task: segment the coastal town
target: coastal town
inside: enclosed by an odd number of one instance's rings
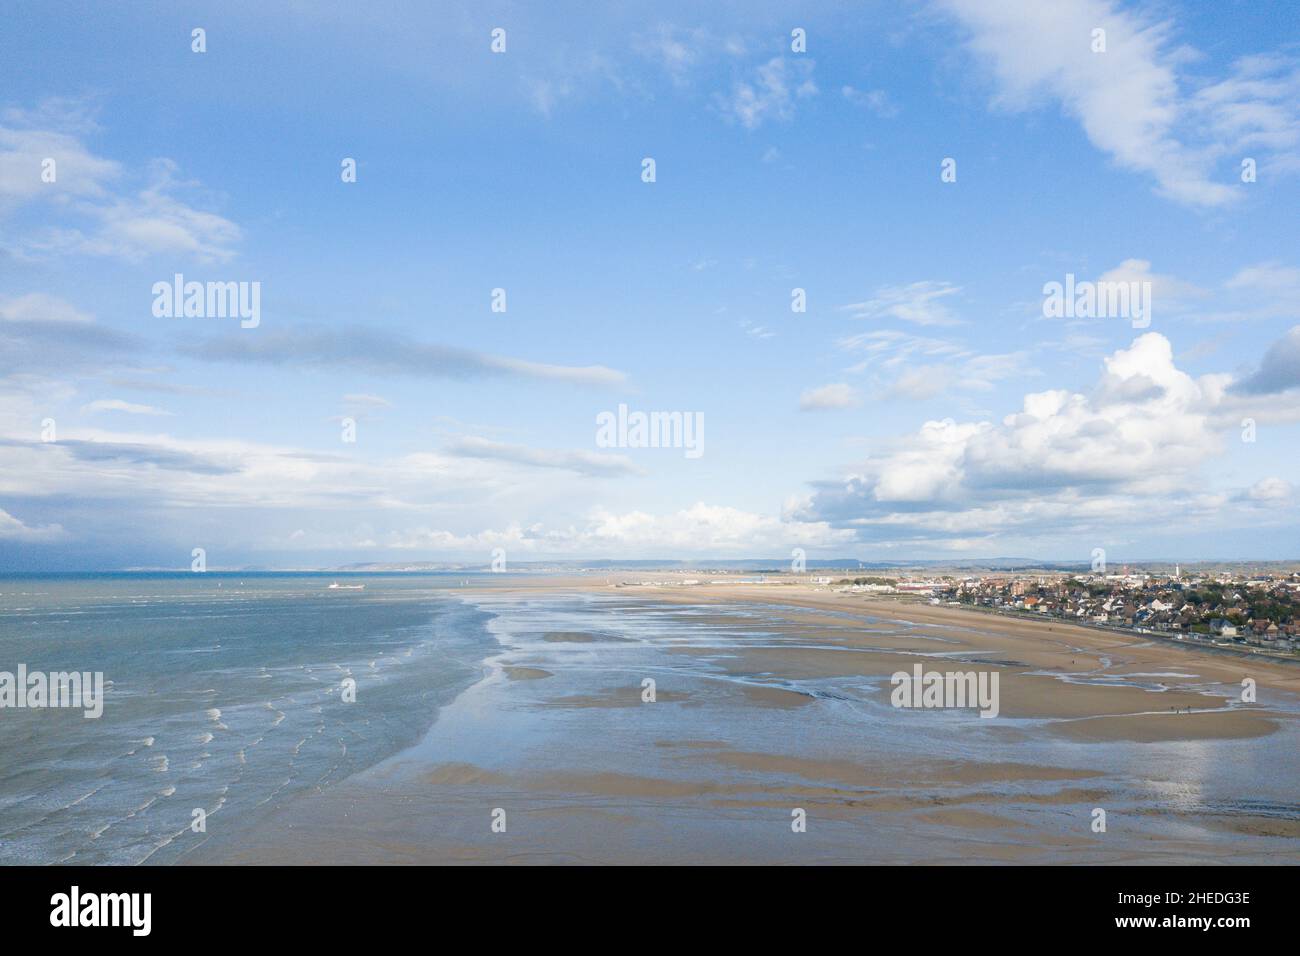
[[[1224,571],[1185,575],[1176,567],[1172,574],[1129,572],[1116,574],[1047,572],[923,578],[889,577],[821,578],[818,583],[848,592],[928,598],[931,603],[961,605],[1000,612],[1062,619],[1081,624],[1131,630],[1201,643],[1292,655],[1300,651],[1300,572],[1287,571],[1252,574]]]
[[[746,574],[724,569],[666,572],[654,577],[622,578],[614,587],[767,586],[811,585],[816,589],[869,598],[967,607],[975,610],[1036,618],[1055,618],[1086,626],[1145,634],[1178,641],[1254,653],[1300,657],[1300,571],[1293,563],[1262,568],[1219,566],[1186,571],[1180,567],[1123,569],[1119,574],[1060,569],[982,570],[944,569],[921,575],[916,569],[822,570],[809,575],[772,569]]]

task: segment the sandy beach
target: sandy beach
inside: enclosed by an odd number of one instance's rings
[[[1300,816],[1295,802],[1300,666],[1219,654],[1053,621],[1018,620],[956,608],[878,600],[805,586],[612,587],[602,579],[548,579],[456,595],[495,615],[491,626],[503,650],[484,664],[484,677],[442,712],[425,741],[378,766],[277,812],[249,845],[205,847],[191,856],[194,862],[785,863],[1064,863],[1299,862]],[[902,709],[892,706],[890,675],[918,664],[927,670],[997,672],[1000,698],[997,718],[984,719],[973,709]],[[1244,678],[1255,681],[1256,702],[1241,700]],[[1093,826],[1099,809],[1107,815],[1104,832]]]

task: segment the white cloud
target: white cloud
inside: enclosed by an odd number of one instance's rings
[[[1265,321],[1273,319],[1300,320],[1300,270],[1275,261],[1266,261],[1243,267],[1227,280],[1217,292],[1214,306],[1196,314],[1200,321],[1217,322]]]
[[[675,84],[683,85],[690,70],[698,64],[710,39],[708,32],[702,28],[684,29],[668,24],[660,24],[655,29],[633,40],[633,49],[659,65],[667,72]]]
[[[1300,167],[1300,159],[1294,150],[1300,142],[1300,70],[1294,60],[1276,54],[1259,54],[1242,58],[1234,63],[1230,75],[1222,81],[1201,87],[1191,98],[1191,112],[1212,127],[1219,142],[1252,154],[1261,153],[1268,158],[1261,164],[1264,175],[1278,171],[1292,172]]]
[[[343,401],[345,405],[354,406],[361,406],[373,408],[392,408],[392,403],[381,396],[362,393],[351,393],[343,395]]]
[[[902,398],[917,401],[931,399],[955,389],[969,391],[989,391],[998,381],[1041,374],[1027,350],[993,354],[982,354],[947,340],[917,335],[897,330],[881,329],[842,338],[836,345],[843,351],[865,354],[866,358],[850,368],[850,372],[870,374],[879,398]]]
[[[1205,322],[1227,322],[1256,321],[1280,318],[1300,318],[1300,270],[1274,260],[1259,262],[1242,267],[1225,280],[1212,284],[1200,285],[1173,275],[1153,271],[1151,262],[1145,259],[1129,258],[1098,276],[1096,281],[1150,283],[1152,318],[1157,323],[1172,319]],[[1078,326],[1092,320],[1073,318],[1069,323]],[[1052,281],[1064,282],[1064,274],[1051,277]],[[1097,322],[1111,322],[1111,318],[1099,318]]]
[[[69,537],[67,532],[58,524],[37,527],[29,527],[20,520],[4,510],[0,508],[0,541],[14,541],[28,543],[45,543],[63,540]]]
[[[1275,477],[1268,477],[1257,482],[1247,490],[1246,496],[1249,500],[1257,502],[1275,502],[1284,501],[1290,498],[1292,493],[1292,486],[1285,480]]]
[[[1219,179],[1214,175],[1216,163],[1257,152],[1276,166],[1294,167],[1294,157],[1286,155],[1300,135],[1297,107],[1300,78],[1295,62],[1278,57],[1249,57],[1236,62],[1229,77],[1216,83],[1196,83],[1184,70],[1195,56],[1174,42],[1174,25],[1121,7],[1109,0],[1059,0],[1050,4],[1031,0],[936,0],[937,6],[955,16],[969,32],[970,49],[990,65],[998,87],[995,105],[1012,110],[1025,110],[1045,100],[1057,101],[1065,113],[1078,121],[1089,140],[1123,168],[1150,175],[1162,194],[1188,206],[1219,207],[1238,196],[1237,169]],[[1092,29],[1106,30],[1106,52],[1092,52]]]
[[[99,225],[87,233],[77,230],[57,233],[47,248],[63,248],[87,254],[117,257],[130,260],[139,260],[158,253],[187,255],[202,263],[226,262],[235,256],[233,247],[242,237],[241,228],[222,216],[197,209],[176,198],[173,192],[195,184],[177,182],[175,164],[167,160],[157,160],[152,166],[152,182],[134,195],[121,195],[106,203],[87,207],[86,211]]]
[[[853,532],[833,529],[821,522],[795,522],[729,507],[701,503],[663,515],[638,510],[622,512],[600,507],[591,510],[580,525],[552,529],[540,523],[525,526],[514,522],[503,529],[461,534],[439,529],[420,528],[397,532],[372,542],[375,547],[463,554],[488,554],[493,547],[504,547],[509,555],[577,556],[598,559],[613,556],[653,558],[785,555],[795,546],[811,549],[830,549],[852,543]]]
[[[855,390],[849,385],[842,383],[835,383],[807,390],[800,396],[799,407],[800,411],[809,411],[850,408],[859,404],[860,400]]]
[[[94,155],[81,139],[95,129],[72,104],[57,105],[33,112],[7,111],[0,129],[0,215],[10,214],[25,204],[41,203],[58,214],[60,222],[27,232],[10,249],[17,257],[28,259],[69,253],[139,260],[158,253],[182,253],[202,262],[228,262],[242,234],[237,224],[215,213],[198,209],[177,196],[197,184],[178,180],[176,164],[161,158],[149,164],[147,184],[136,190],[124,188],[127,173],[120,163]],[[54,159],[55,182],[42,182],[42,162]],[[52,124],[44,129],[30,124],[39,122]]]
[[[892,318],[923,326],[953,326],[963,324],[961,320],[955,317],[944,300],[961,292],[961,288],[945,281],[919,281],[903,286],[887,286],[877,289],[872,298],[861,302],[847,304],[839,307],[856,319]]]
[[[899,110],[884,90],[877,89],[867,90],[860,90],[845,84],[841,89],[841,94],[846,100],[855,105],[863,107],[881,118],[892,118],[898,115]]]
[[[1012,534],[1031,527],[1037,535],[1064,528],[1094,534],[1108,522],[1140,522],[1181,514],[1183,520],[1217,512],[1225,498],[1199,490],[1199,468],[1223,454],[1225,430],[1236,425],[1225,405],[1229,375],[1207,375],[1196,380],[1175,366],[1169,340],[1150,332],[1107,358],[1097,386],[1087,393],[1058,389],[1025,395],[1022,408],[997,422],[929,421],[915,434],[871,457],[840,482],[824,484],[793,516],[855,529],[871,539],[935,540],[956,536]]]
[[[1286,266],[1276,261],[1268,261],[1244,267],[1240,269],[1223,284],[1230,290],[1255,290],[1272,292],[1293,296],[1300,295],[1300,269]]]
[[[870,361],[892,367],[911,362],[917,357],[927,358],[968,356],[973,354],[970,350],[946,340],[922,336],[899,330],[879,329],[842,338],[837,343],[837,347],[846,351],[866,353]]]
[[[729,96],[718,98],[722,111],[740,122],[746,129],[756,129],[768,120],[788,121],[794,117],[796,101],[815,95],[818,91],[812,77],[814,61],[804,58],[790,60],[780,57],[774,57],[756,69],[750,78],[736,82]]]
[[[1203,290],[1191,283],[1179,279],[1171,275],[1154,273],[1149,260],[1130,258],[1098,276],[1098,282],[1150,283],[1153,302],[1159,302],[1158,307],[1162,308],[1171,303],[1207,294]]]
[[[541,63],[534,62],[542,71],[524,76],[522,80],[526,94],[537,112],[549,120],[563,102],[580,99],[605,86],[620,91],[625,83],[612,60],[599,52],[591,50],[579,51],[568,48],[567,44],[561,43],[549,49],[548,55]]]
[[[24,295],[10,298],[0,298],[0,319],[16,322],[44,322],[90,324],[94,318],[65,300],[42,293],[29,293]]]
[[[594,476],[604,476],[622,474],[638,474],[642,471],[627,456],[581,450],[541,449],[515,444],[510,444],[477,437],[465,437],[453,442],[446,451],[454,456],[509,462],[541,468],[559,469]]]
[[[51,121],[55,119],[44,114],[31,114],[11,110],[6,112],[0,131],[0,214],[9,211],[24,203],[42,199],[64,205],[72,199],[98,199],[108,196],[111,183],[123,174],[120,164],[94,155],[81,143],[75,129],[35,128],[28,124],[41,119]],[[42,181],[45,160],[54,159],[55,182]]]
[[[952,384],[952,379],[948,377],[950,367],[939,365],[924,365],[906,369],[882,390],[884,398],[899,398],[912,401],[924,401],[935,398],[949,390]]]
[[[171,416],[173,413],[147,405],[131,403],[118,399],[100,399],[83,405],[80,410],[84,413],[91,413],[109,411],[116,411],[129,414],[151,416]]]

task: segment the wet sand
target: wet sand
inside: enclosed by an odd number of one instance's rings
[[[1148,741],[1255,737],[1276,730],[1276,723],[1263,713],[1226,707],[1227,699],[1208,701],[1203,689],[1216,684],[1226,695],[1250,677],[1260,689],[1283,691],[1288,698],[1300,692],[1300,666],[1259,658],[1231,657],[1152,641],[1142,635],[1126,635],[1049,620],[1037,621],[921,603],[863,599],[856,595],[786,586],[723,587],[635,589],[670,603],[694,603],[723,600],[762,604],[772,613],[799,623],[811,635],[829,624],[845,625],[843,619],[798,613],[797,608],[833,609],[849,615],[901,620],[934,627],[934,634],[956,643],[943,649],[948,658],[972,664],[985,660],[1001,662],[1002,713],[1008,716],[1080,719],[1055,730],[1074,739]],[[927,669],[943,669],[922,656],[899,663],[898,650],[927,654],[935,649],[919,639],[897,640],[884,625],[853,621],[852,627],[832,635],[819,635],[823,642],[859,651],[851,656],[820,648],[762,648],[744,652],[723,665],[736,673],[764,670],[794,676],[832,676],[846,673],[886,676],[921,661]],[[1109,679],[1135,681],[1147,673],[1160,688],[1158,700],[1141,687],[1104,683]],[[891,653],[871,653],[884,646]]]
[[[503,653],[485,664],[485,677],[443,712],[423,743],[339,786],[278,811],[250,845],[208,847],[194,862],[387,863],[1085,863],[1300,862],[1296,802],[1300,669],[1275,662],[1229,658],[1093,629],[789,587],[610,588],[587,580],[473,594],[491,613]],[[985,720],[972,710],[900,710],[891,706],[889,675],[918,663],[928,670],[997,671],[1000,715]],[[1256,681],[1258,702],[1239,700],[1243,676]],[[1091,826],[1098,807],[1108,813],[1105,833]]]

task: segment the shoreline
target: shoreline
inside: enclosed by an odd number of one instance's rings
[[[1283,766],[1300,733],[1300,705],[1289,670],[1260,668],[1261,704],[1238,704],[1223,696],[1240,672],[1230,662],[1098,630],[963,613],[964,609],[848,599],[827,591],[777,592],[768,588],[618,589],[593,580],[569,579],[453,590],[492,615],[501,648],[481,678],[446,706],[422,742],[331,789],[282,807],[249,841],[188,863],[656,863],[955,862],[1115,864],[1239,860],[1296,862],[1300,829],[1291,770],[1257,776],[1245,786],[1230,773],[1239,756],[1250,766]],[[888,676],[915,663],[996,668],[1002,677],[1002,714],[984,721],[972,711],[898,711],[890,706]],[[1088,832],[1093,807],[1106,807],[1123,837],[1107,840]],[[803,808],[815,823],[795,844],[790,843],[790,808]],[[509,836],[488,829],[495,810],[509,811]],[[654,703],[642,697],[646,675],[658,681]]]
[[[1098,639],[1098,645],[1090,650],[1133,648],[1146,644],[1190,657],[1193,664],[1199,655],[1229,657],[1254,663],[1274,687],[1300,694],[1300,672],[1290,673],[1300,660],[1184,642],[1159,635],[1084,624],[1059,619],[1007,614],[970,607],[898,601],[790,585],[725,585],[684,588],[641,586],[618,589],[618,593],[630,596],[640,594],[671,603],[725,603],[730,600],[747,603],[856,613],[864,616],[974,628],[995,620],[1013,632],[1025,629],[1040,638],[1050,633],[1054,639],[1071,636]],[[556,588],[609,593],[611,589],[604,586],[565,584]]]
[[[1045,616],[1036,616],[1031,613],[1022,611],[1002,611],[995,608],[964,604],[954,605],[946,604],[940,606],[1015,620],[1050,622],[1120,635],[1125,635],[1164,642],[1172,646],[1218,654],[1232,655],[1250,659],[1259,659],[1294,666],[1300,666],[1300,657],[1262,650],[1248,650],[1232,645],[1222,645],[1194,640],[1187,641],[1175,636],[1171,636],[1169,632],[1141,631],[1082,621],[1071,621],[1061,618]]]

